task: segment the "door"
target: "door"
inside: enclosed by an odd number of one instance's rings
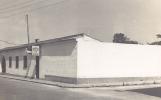
[[[36,56],[36,78],[39,79],[39,56]]]
[[[2,73],[6,73],[6,61],[4,56],[3,55],[1,64],[2,68]]]

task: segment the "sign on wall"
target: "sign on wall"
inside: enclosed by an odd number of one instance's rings
[[[39,56],[40,50],[39,51],[39,46],[32,46],[32,55],[35,56]]]

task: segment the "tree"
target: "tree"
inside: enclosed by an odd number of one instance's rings
[[[156,42],[148,43],[151,45],[161,45],[161,41],[154,41]],[[157,39],[158,38],[161,38],[161,34],[156,34]]]
[[[126,36],[124,35],[126,34],[120,33],[116,33],[115,35],[114,33],[113,42],[116,43],[120,43],[133,44],[138,44],[138,42],[136,41],[131,40]]]
[[[161,45],[161,41],[157,41],[155,42],[149,43],[149,45]]]
[[[113,42],[116,43],[123,43],[128,40],[130,40],[122,33],[116,33],[115,35],[114,33]]]

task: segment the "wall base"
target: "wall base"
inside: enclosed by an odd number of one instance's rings
[[[125,82],[129,82],[144,81],[152,81],[161,80],[161,77],[118,77],[116,78],[78,78],[77,80],[77,84],[92,84],[107,83],[114,83]]]
[[[77,78],[65,77],[56,76],[50,75],[45,75],[45,80],[59,82],[68,83],[73,84],[77,84]]]
[[[125,82],[129,82],[144,81],[154,81],[161,80],[161,77],[125,77],[109,78],[76,78],[66,77],[54,76],[50,75],[46,75],[45,78],[45,80],[52,81],[67,83],[74,84],[92,84],[107,83],[114,83]]]
[[[76,78],[68,77],[64,77],[49,75],[45,75],[45,79],[42,80],[46,80],[50,81],[59,82],[73,84],[95,84],[108,83],[112,84],[113,83],[121,83],[126,82],[124,83],[129,82],[138,82],[138,81],[142,82],[146,81],[144,82],[149,81],[156,81],[160,80],[161,82],[161,77],[125,77],[109,78]],[[20,77],[24,77],[25,79],[25,76],[17,75],[6,73],[0,73],[2,74],[11,76]],[[27,77],[30,78],[32,77]]]

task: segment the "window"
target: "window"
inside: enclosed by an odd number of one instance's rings
[[[10,55],[9,60],[9,68],[13,67],[12,66],[12,57]]]
[[[23,59],[23,63],[24,67],[22,68],[26,69],[27,67],[27,56],[24,56]]]
[[[20,57],[16,56],[16,68],[19,68],[19,58]]]

